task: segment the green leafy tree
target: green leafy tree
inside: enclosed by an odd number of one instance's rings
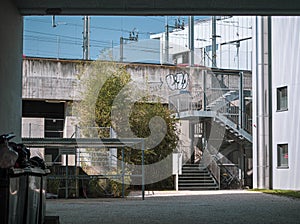
[[[112,62],[95,61],[90,66],[86,67],[85,71],[80,77],[84,86],[82,94],[82,100],[76,107],[80,120],[80,124],[81,128],[94,126],[101,127],[112,127],[118,134],[132,132],[136,138],[146,138],[151,135],[151,131],[149,127],[149,123],[153,117],[160,117],[165,123],[166,128],[164,138],[155,147],[145,151],[145,164],[151,164],[161,160],[174,151],[178,142],[178,131],[176,127],[176,119],[171,116],[171,113],[167,106],[158,101],[156,102],[150,101],[147,93],[143,93],[141,98],[130,106],[130,114],[123,114],[129,111],[121,109],[126,105],[131,102],[130,99],[133,94],[133,88],[126,88],[128,84],[131,80],[131,76],[123,65]],[[126,148],[126,161],[130,163],[137,164],[141,164],[141,151],[130,148]],[[99,137],[108,137],[107,133],[103,133],[100,128],[97,133]],[[162,131],[159,124],[155,124],[152,128],[156,132]],[[114,118],[112,120],[112,111],[115,111]],[[129,119],[129,125],[122,125],[128,121]]]

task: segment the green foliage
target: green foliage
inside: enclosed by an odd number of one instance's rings
[[[168,108],[159,102],[153,103],[139,102],[135,103],[131,111],[130,120],[130,127],[132,132],[139,138],[146,138],[151,135],[149,126],[150,120],[154,117],[159,117],[163,119],[167,125],[167,129],[166,134],[162,141],[155,147],[151,149],[145,150],[145,164],[152,164],[159,161],[163,159],[168,155],[173,152],[176,147],[178,142],[178,138],[176,124],[176,120],[172,117],[170,112]],[[134,164],[141,164],[141,151],[139,150],[127,149],[125,154],[126,156],[127,162],[134,162]],[[154,127],[155,132],[157,133],[162,131],[159,123],[156,128]]]
[[[174,190],[174,176],[171,176],[167,178],[158,182],[151,184],[145,186],[146,190]]]
[[[124,186],[124,196],[127,196],[129,193],[129,185],[125,183],[130,183],[130,176],[127,175],[130,173],[126,172],[126,176],[124,176],[124,185],[122,185],[122,177],[120,176],[116,179],[108,179],[105,186],[105,191],[109,194],[113,195],[115,197],[122,197],[122,189]],[[108,173],[111,175],[117,175],[117,172],[115,171],[113,171]]]
[[[96,178],[92,178],[94,179],[90,179],[87,185],[87,196],[90,197],[94,198],[95,197],[101,197],[105,195],[104,189],[102,188],[101,184],[101,180],[100,180]]]
[[[47,192],[55,194],[57,194],[60,186],[60,180],[54,179],[48,179],[47,182]]]
[[[79,124],[82,129],[84,135],[88,137],[96,137],[91,135],[89,127],[111,127],[111,114],[113,102],[115,98],[118,93],[130,80],[130,76],[121,65],[119,65],[113,62],[101,61],[96,61],[85,67],[81,67],[82,71],[78,78],[80,79],[82,87],[80,92],[81,98],[81,102],[74,102],[73,113],[79,118]],[[106,132],[101,133],[101,130],[96,134],[101,137],[109,137]]]
[[[150,142],[155,146],[150,149],[145,150],[145,164],[152,164],[164,159],[176,149],[178,141],[178,132],[175,118],[171,117],[171,113],[166,105],[164,105],[158,100],[153,100],[153,96],[149,92],[149,87],[142,91],[137,91],[137,86],[142,84],[132,83],[131,76],[122,65],[111,62],[96,61],[89,66],[91,67],[86,67],[84,71],[79,77],[83,86],[81,95],[83,99],[75,105],[75,114],[80,120],[80,127],[85,136],[92,137],[88,128],[85,131],[84,127],[111,127],[115,130],[119,138],[125,137],[132,138],[146,138],[150,139],[151,134],[160,134],[164,137],[157,142]],[[125,149],[125,162],[137,165],[141,165],[141,150],[127,147]],[[120,195],[120,184],[113,181],[108,184],[109,188],[114,195]],[[93,132],[93,137],[109,137],[109,133],[103,131],[99,128],[96,135]],[[159,117],[164,124],[163,126],[159,123],[152,122],[151,130],[149,125],[154,117]],[[121,150],[118,150],[118,157],[121,161]],[[158,140],[154,138],[150,141]]]
[[[254,189],[251,191],[256,191],[264,193],[277,195],[282,196],[297,198],[300,198],[300,191],[288,190],[279,190],[263,189]]]
[[[112,108],[114,101],[119,93],[130,80],[130,76],[129,74],[125,72],[123,68],[119,68],[110,76],[109,76],[99,91],[96,104],[95,111],[95,120],[96,124],[100,127],[107,127],[112,126],[111,119],[111,114]]]

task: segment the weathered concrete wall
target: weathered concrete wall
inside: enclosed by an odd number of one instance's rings
[[[130,88],[139,89],[146,95],[151,95],[155,98],[160,98],[162,103],[169,103],[170,97],[185,92],[189,94],[193,100],[198,101],[202,100],[203,84],[203,77],[205,74],[206,84],[206,91],[211,91],[214,77],[209,69],[205,67],[186,67],[170,66],[146,64],[124,64],[127,71],[131,74],[133,86]],[[78,77],[82,70],[83,66],[87,66],[90,64],[83,61],[73,60],[59,60],[51,59],[29,58],[24,60],[23,65],[23,99],[60,100],[80,100],[80,83]],[[238,89],[239,80],[239,76],[228,76],[224,75],[222,78],[225,84],[234,89]],[[244,84],[247,89],[251,89],[251,74],[246,74]]]
[[[28,118],[23,117],[22,120],[22,137],[32,137],[43,138],[44,136],[44,129],[45,123],[44,118]]]
[[[23,64],[23,88],[22,95],[23,99],[36,99],[59,100],[72,100],[78,98],[78,82],[77,75],[79,74],[82,63],[81,61],[56,60],[38,59],[34,59],[24,59]]]
[[[58,100],[80,100],[80,87],[78,77],[83,66],[86,65],[83,61],[71,60],[61,60],[34,58],[26,58],[23,63],[23,90],[22,95],[23,99]],[[133,80],[141,90],[149,90],[149,92],[155,95],[166,99],[166,102],[169,96],[179,93],[179,91],[186,90],[193,92],[193,87],[201,85],[202,79],[201,77],[203,68],[197,68],[193,69],[170,66],[133,64],[125,65],[127,70],[131,75]]]
[[[193,96],[197,95],[198,91],[202,91],[202,80],[203,71],[206,69],[202,67],[195,68],[183,67],[170,66],[150,65],[130,64],[126,66],[127,70],[131,75],[133,82],[136,83],[137,88],[139,88],[149,94],[155,96],[160,97],[164,103],[169,103],[169,97],[179,94],[183,91],[187,91]]]

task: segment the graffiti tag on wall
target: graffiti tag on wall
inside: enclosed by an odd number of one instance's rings
[[[166,76],[166,82],[170,90],[179,90],[186,89],[188,85],[189,81],[189,75],[186,73],[177,73],[175,74],[170,74]]]

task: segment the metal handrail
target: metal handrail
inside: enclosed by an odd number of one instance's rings
[[[241,109],[240,107],[225,99],[226,105],[228,106],[220,108],[217,112],[222,114],[227,118],[236,124],[238,129],[242,129],[246,131],[251,134],[252,134],[252,117],[247,113],[243,111],[242,112],[244,119],[243,125],[241,128],[241,124],[239,122],[239,115],[241,111]]]
[[[241,181],[238,176],[239,170],[238,166],[237,166],[234,164],[230,164],[228,165],[221,162],[221,160],[217,160],[217,158],[215,158],[216,160],[216,162],[220,168],[220,172],[221,170],[221,168],[225,170],[225,172],[222,172],[222,175],[224,179],[224,181],[221,180],[221,185],[222,184],[226,184],[227,189],[235,180],[237,182],[238,186],[241,186]],[[232,170],[228,169],[229,165],[233,168]],[[221,177],[219,178],[221,179]]]
[[[221,185],[220,176],[220,168],[211,154],[206,150],[204,150],[203,156],[201,162],[201,163],[205,165],[214,178],[218,185],[220,190],[220,183]]]

